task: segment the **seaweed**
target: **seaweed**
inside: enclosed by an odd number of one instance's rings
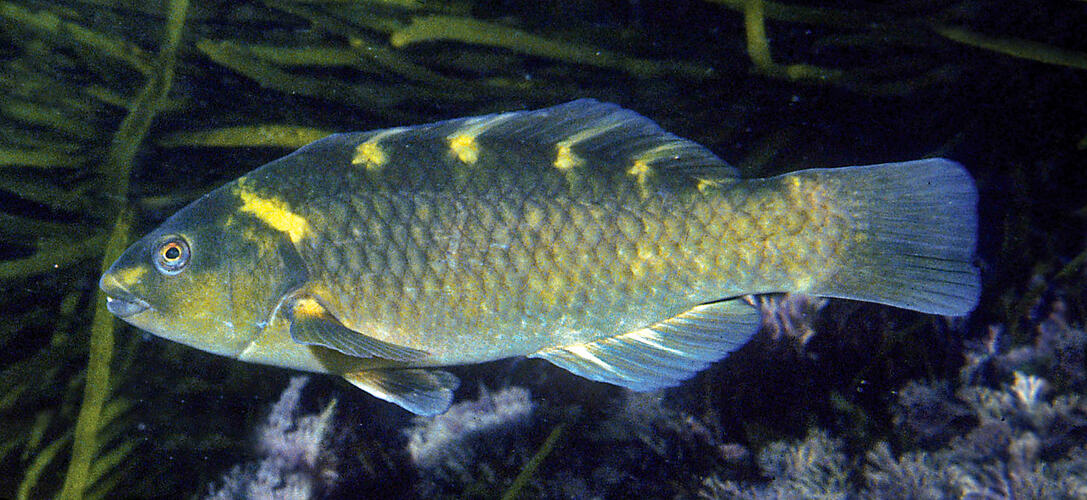
[[[105,308],[105,298],[96,296],[88,348],[90,355],[83,379],[84,395],[74,428],[56,437],[46,446],[39,447],[55,415],[49,412],[39,413],[23,446],[28,451],[39,450],[28,466],[18,490],[20,498],[32,497],[43,473],[65,448],[72,447],[63,485],[57,495],[61,498],[99,498],[107,495],[122,477],[123,463],[137,446],[138,440],[122,437],[131,403],[116,394],[111,367],[115,346],[115,319]],[[47,11],[33,12],[13,4],[0,4],[0,15],[37,34],[54,35],[70,44],[122,61],[148,76],[148,82],[114,135],[112,145],[99,170],[103,196],[117,209],[125,198],[134,158],[161,101],[171,86],[174,62],[187,7],[186,1],[173,1],[170,6],[164,46],[152,61],[137,47],[66,21]],[[72,241],[77,232],[60,224],[45,221],[39,228],[52,228],[58,233],[68,233],[68,245],[46,238],[33,255],[20,259],[10,259],[0,263],[0,278],[8,279],[35,275],[79,262],[104,247],[103,270],[122,252],[129,242],[133,216],[131,210],[121,210],[109,234],[93,235]],[[77,191],[60,190],[40,180],[25,181],[10,179],[3,186],[25,199],[63,210],[81,210],[97,215],[90,201]],[[29,102],[9,102],[3,111],[11,119],[46,127],[83,139],[93,137],[85,132],[92,128],[52,108]],[[43,151],[15,161],[18,166],[39,166],[47,153]],[[52,359],[54,354],[48,349],[43,351],[35,364]],[[70,168],[81,166],[76,161],[60,166]],[[52,159],[65,158],[61,153],[53,152]],[[11,375],[22,366],[17,366],[5,371]],[[20,216],[9,216],[8,222],[17,222]],[[64,338],[54,334],[54,341]]]

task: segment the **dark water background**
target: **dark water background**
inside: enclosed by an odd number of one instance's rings
[[[1085,2],[817,2],[778,4],[734,1],[416,2],[201,2],[189,6],[174,58],[163,57],[168,5],[154,1],[0,2],[0,312],[0,497],[44,498],[79,490],[69,469],[73,450],[84,446],[92,473],[82,490],[88,496],[185,498],[206,495],[232,467],[252,476],[263,456],[258,429],[294,373],[217,358],[99,318],[110,357],[101,392],[106,408],[83,432],[75,430],[84,398],[99,270],[119,215],[131,210],[134,222],[125,237],[135,238],[202,193],[286,153],[298,144],[254,145],[254,135],[233,134],[226,145],[208,145],[190,133],[233,126],[282,125],[332,132],[373,129],[504,110],[536,108],[586,96],[618,103],[710,148],[752,177],[805,168],[863,164],[942,156],[960,161],[975,176],[980,194],[979,262],[985,287],[978,309],[965,320],[949,320],[873,305],[839,301],[780,305],[789,321],[766,328],[751,343],[678,389],[639,398],[568,374],[541,361],[510,360],[453,370],[464,380],[457,401],[479,400],[481,391],[519,385],[530,390],[534,411],[491,427],[448,421],[453,448],[439,465],[422,465],[407,453],[408,437],[426,424],[331,377],[313,376],[302,392],[297,414],[318,414],[334,397],[338,402],[318,462],[289,472],[310,482],[316,497],[418,496],[491,497],[515,491],[526,497],[711,497],[907,491],[905,486],[873,479],[880,442],[898,459],[909,453],[962,466],[962,477],[928,480],[936,494],[967,493],[969,478],[995,497],[1086,492],[1037,471],[1040,463],[1067,476],[1087,474],[1087,405],[1065,399],[1087,390],[1085,260],[1087,248],[1087,6]],[[471,40],[440,39],[394,46],[404,27],[431,15],[448,25],[474,22]],[[822,428],[836,441],[809,454],[832,471],[786,470],[767,456],[800,456],[780,446],[812,435]],[[744,7],[763,5],[772,64],[754,64],[745,36]],[[1047,380],[1039,403],[1055,408],[1042,424],[1013,391],[1028,374]],[[329,49],[324,55],[295,65],[284,62],[285,47]],[[485,397],[461,419],[495,413],[496,399]],[[901,478],[926,477],[924,467],[899,461]],[[977,408],[999,408],[1000,425]]]

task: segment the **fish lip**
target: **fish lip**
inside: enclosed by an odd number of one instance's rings
[[[120,318],[126,318],[135,315],[144,311],[150,309],[150,305],[143,301],[134,297],[126,298],[120,298],[111,296],[107,296],[107,302],[106,307],[109,312]]]
[[[152,308],[149,303],[139,298],[124,288],[112,274],[107,273],[101,279],[99,284],[101,289],[107,296],[107,300],[106,307],[109,312],[120,318],[127,318]]]

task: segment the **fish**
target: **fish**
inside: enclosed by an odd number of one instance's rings
[[[358,388],[421,416],[445,412],[460,381],[444,368],[514,357],[540,358],[587,379],[645,392],[678,385],[744,344],[760,327],[760,313],[745,296],[787,292],[878,303],[937,315],[964,316],[976,306],[981,286],[976,264],[977,194],[972,177],[959,163],[941,158],[862,166],[805,169],[774,177],[746,179],[706,147],[672,134],[633,111],[587,98],[547,108],[477,116],[414,126],[331,135],[247,173],[192,202],[126,249],[99,280],[111,313],[141,330],[202,350],[243,361],[340,376]]]

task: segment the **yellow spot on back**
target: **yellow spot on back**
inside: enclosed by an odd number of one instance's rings
[[[557,144],[557,151],[556,158],[553,164],[556,169],[563,170],[569,170],[583,164],[584,160],[574,154],[569,144],[560,143]]]
[[[461,162],[470,165],[475,163],[479,157],[479,148],[474,136],[470,135],[456,135],[448,139],[449,146],[451,150]]]
[[[380,141],[387,137],[405,131],[406,127],[398,127],[379,132],[371,137],[366,141],[356,146],[354,155],[352,161],[352,165],[362,165],[369,170],[382,167],[388,160],[387,154],[380,145]]]
[[[374,142],[369,141],[358,145],[355,150],[355,154],[352,160],[352,165],[365,165],[367,169],[380,167],[387,162],[387,156],[380,146]]]
[[[446,137],[449,146],[453,154],[462,162],[470,165],[479,160],[479,146],[476,138],[489,129],[509,119],[522,114],[515,112],[494,115],[465,119],[462,126],[457,130]]]
[[[289,207],[284,201],[273,198],[265,198],[247,189],[243,186],[239,186],[236,193],[242,201],[242,205],[239,210],[251,214],[273,228],[288,235],[292,242],[296,244],[311,233],[311,228],[307,220],[292,212]]]
[[[611,122],[600,126],[584,129],[565,139],[556,143],[557,154],[553,164],[556,169],[563,170],[568,170],[582,165],[585,161],[572,152],[572,147],[585,140],[601,134],[621,124],[621,122]]]
[[[718,187],[722,184],[719,181],[699,178],[696,186],[700,193],[706,193],[709,189]]]
[[[636,177],[639,184],[644,184],[648,176],[652,174],[652,169],[648,164],[641,160],[636,160],[631,168],[627,172],[628,174]]]

